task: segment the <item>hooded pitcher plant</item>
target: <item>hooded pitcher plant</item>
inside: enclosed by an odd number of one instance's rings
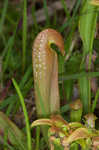
[[[79,144],[81,146],[81,150],[86,150],[84,149],[91,150],[95,150],[94,148],[98,148],[99,140],[99,131],[94,128],[90,128],[86,126],[86,122],[85,124],[83,124],[79,122],[70,122],[70,123],[65,120],[59,115],[51,115],[50,118],[51,119],[45,118],[34,121],[31,125],[31,127],[34,127],[40,125],[47,125],[49,126],[48,135],[50,146],[50,150],[55,150],[54,147],[55,145],[61,147],[65,150],[71,150],[72,143],[73,144]],[[89,114],[88,117],[89,119]],[[95,149],[97,150],[99,149]],[[91,115],[92,117],[92,114]]]
[[[58,84],[58,62],[57,53],[51,48],[51,44],[53,44],[57,45],[61,53],[64,55],[64,44],[62,36],[56,30],[52,29],[46,29],[44,30],[38,34],[34,42],[33,47],[33,52],[32,56],[33,62],[33,70],[35,91],[36,107],[38,116],[47,116],[54,113],[59,112],[60,108],[60,102]]]

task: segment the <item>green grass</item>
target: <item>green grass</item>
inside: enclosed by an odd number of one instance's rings
[[[43,7],[45,12],[46,22],[46,26],[49,26],[50,25],[50,21],[48,11],[47,4],[46,0],[44,0],[43,3]]]
[[[27,143],[28,147],[27,145],[28,149],[28,150],[32,150],[32,145],[31,141],[32,143],[31,136],[30,128],[28,115],[24,101],[24,98],[20,90],[18,85],[15,80],[16,79],[12,79],[13,83],[14,86],[16,90],[20,100],[20,102],[22,106],[24,114],[26,126],[27,139]]]
[[[97,91],[93,102],[91,111],[94,113],[98,100],[99,96],[99,88]]]
[[[24,0],[23,3],[24,3],[23,6],[24,6],[23,9],[23,26],[22,39],[22,49],[23,53],[22,60],[22,71],[24,72],[26,64],[26,56],[27,50],[26,52],[27,45],[27,41],[26,43],[27,39],[27,0]]]
[[[5,0],[4,2],[4,6],[2,12],[0,24],[0,34],[3,34],[3,28],[5,20],[5,18],[7,11],[8,4],[8,0]]]

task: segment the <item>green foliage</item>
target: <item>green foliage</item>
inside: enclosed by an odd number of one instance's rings
[[[94,6],[90,4],[90,1],[92,0],[83,0],[82,2],[82,6],[80,14],[79,25],[80,36],[81,36],[83,43],[83,49],[85,54],[86,54],[91,51],[92,51],[93,45],[94,36],[96,27],[97,11],[97,7]]]
[[[45,10],[46,22],[46,26],[49,26],[50,22],[48,13],[47,2],[48,1],[44,0],[43,2],[44,12]]]
[[[87,58],[85,57],[88,53],[89,57],[88,68],[86,69],[90,70],[91,68],[92,55],[93,49],[93,43],[94,37],[96,26],[97,12],[97,8],[94,6],[90,4],[90,0],[83,0],[82,3],[81,14],[79,20],[79,30],[81,38],[83,42],[83,54],[84,58],[82,62],[80,68],[82,69],[83,67],[86,71],[85,64],[85,62]],[[90,79],[86,78],[87,77],[83,77],[79,79],[79,83],[81,99],[83,103],[84,114],[85,113],[91,112],[90,111],[91,103],[91,90]]]
[[[26,47],[27,41],[26,43],[27,39],[27,0],[22,1],[24,2],[23,7],[24,5],[23,12],[23,27],[22,40],[22,45],[23,55],[22,59],[23,57],[22,64],[22,68],[23,72],[24,72],[26,64]]]
[[[3,9],[2,14],[0,25],[0,35],[4,33],[2,33],[4,23],[7,10],[8,4],[8,0],[5,0]]]
[[[79,85],[80,91],[80,95],[83,105],[83,113],[85,113],[85,114],[90,112],[91,101],[90,92],[90,81],[87,77],[83,77],[79,79]],[[86,110],[86,108],[87,108],[87,109]]]
[[[14,43],[16,31],[15,32],[11,38],[9,40],[7,46],[4,51],[3,54],[4,63],[3,64],[3,71],[4,73],[7,69],[8,67],[9,69],[9,64],[11,56],[10,55],[12,52],[12,50]],[[7,54],[6,55],[6,53],[7,53]]]
[[[8,118],[4,113],[0,112],[0,130],[3,135],[6,134],[7,138],[8,136],[7,140],[9,140],[14,147],[15,145],[16,150],[27,150],[26,137],[24,133],[19,129],[17,128],[19,127],[15,126],[15,124],[8,119]],[[0,138],[3,142],[3,137],[1,136],[0,137]],[[7,144],[7,141],[6,142]]]
[[[15,87],[17,92],[20,99],[21,104],[23,109],[25,119],[26,125],[27,139],[27,144],[28,150],[32,150],[32,142],[31,144],[32,140],[31,142],[31,136],[29,124],[28,114],[26,108],[24,101],[23,95],[22,94],[19,88],[19,87],[14,79],[12,79],[13,83],[13,84]]]
[[[91,112],[94,112],[96,107],[97,102],[99,97],[99,89],[98,89],[95,96],[92,106]]]

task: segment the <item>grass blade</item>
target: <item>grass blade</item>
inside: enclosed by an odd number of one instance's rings
[[[32,73],[32,65],[30,65],[23,77],[19,85],[20,89],[22,89],[27,81],[28,81],[30,76]]]
[[[73,79],[71,80],[75,79],[78,79],[82,77],[88,77],[92,78],[93,77],[99,77],[99,72],[82,72],[75,74],[61,75],[59,78],[59,80],[66,80]]]
[[[4,5],[4,6],[1,18],[0,27],[0,35],[1,33],[2,32],[4,23],[7,10],[8,4],[8,0],[5,0]]]
[[[83,54],[84,58],[83,56],[84,59],[86,55],[89,55],[89,61],[88,66],[87,70],[88,69],[90,72],[91,68],[92,53],[93,47],[93,43],[96,26],[97,14],[97,8],[93,6],[89,3],[89,0],[83,0],[82,2],[82,6],[81,13],[79,21],[79,30],[81,38],[83,42]],[[90,79],[87,78],[87,77],[83,77],[79,79],[80,92],[82,103],[83,103],[84,113],[86,113],[90,112],[91,102],[91,92]],[[85,62],[82,61],[80,68],[81,70],[84,64],[85,71],[86,70],[85,66],[86,66]],[[86,15],[81,15],[84,14]],[[82,60],[84,60],[83,58]]]
[[[87,78],[87,77],[83,77],[79,79],[79,84],[80,92],[81,102],[82,100],[84,114],[86,114],[90,112],[91,100],[91,92],[90,79]]]
[[[67,8],[65,0],[61,0],[61,2],[65,12],[67,18],[70,18],[70,14]]]
[[[97,102],[99,97],[99,88],[96,94],[95,98],[92,105],[92,110],[91,110],[93,113],[96,107]]]
[[[39,146],[40,134],[40,127],[38,127],[40,126],[36,127],[36,146],[35,150],[39,150]]]
[[[14,43],[15,35],[17,33],[14,33],[14,35],[10,38],[7,46],[5,49],[5,51],[6,53],[6,50],[9,50],[7,52],[7,54],[5,60],[3,64],[3,74],[5,72],[7,68],[9,63],[8,64],[10,57],[11,53]],[[5,53],[3,53],[3,57],[5,54]],[[8,46],[8,49],[7,49],[7,48]]]
[[[28,150],[32,150],[32,146],[31,135],[29,122],[28,115],[24,101],[23,95],[22,94],[17,83],[16,83],[15,79],[12,79],[13,84],[15,88],[20,99],[20,100],[23,110],[25,118],[26,125],[27,139]]]
[[[49,17],[48,13],[47,2],[46,0],[45,0],[43,0],[44,5],[44,9],[46,18],[46,21],[47,27],[50,23]]]
[[[26,62],[26,45],[27,41],[26,43],[27,37],[27,0],[22,1],[24,2],[23,15],[23,30],[22,35],[23,33],[22,38],[22,48],[23,52],[22,63],[22,69],[24,73]]]
[[[97,14],[97,7],[94,6],[89,3],[89,0],[86,0],[88,1],[83,0],[82,4],[82,8],[79,22],[79,29],[81,38],[83,42],[83,53],[85,56],[88,52],[89,54],[89,61],[88,68],[90,71],[91,67],[92,54],[93,48],[93,44],[94,36],[96,28]],[[86,15],[81,15],[84,14]]]

